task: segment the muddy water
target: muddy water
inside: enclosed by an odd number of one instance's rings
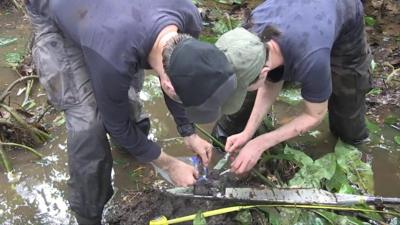
[[[30,154],[22,151],[10,152],[9,157],[15,169],[15,177],[11,183],[4,173],[3,167],[0,167],[0,224],[77,224],[68,208],[68,204],[66,200],[66,183],[68,179],[65,130],[63,126],[55,126],[50,129],[55,138],[39,150],[47,157],[43,160],[38,160]],[[400,196],[400,148],[392,141],[396,131],[389,127],[383,127],[381,136],[373,137],[375,141],[369,145],[363,146],[362,150],[371,154],[373,168],[375,174],[376,194],[387,196]],[[152,127],[149,137],[157,142],[169,153],[176,156],[182,156],[191,155],[190,151],[185,148],[177,134],[174,123],[164,104],[160,93],[155,79],[146,80],[146,87],[141,96],[145,103],[145,108],[152,120]],[[8,84],[18,77],[11,69],[5,66],[4,55],[9,52],[23,52],[26,41],[29,36],[29,27],[25,21],[21,21],[21,15],[2,13],[0,17],[0,37],[18,37],[18,41],[5,47],[0,47],[0,91]],[[153,171],[150,167],[136,163],[132,157],[118,150],[113,150],[114,161],[113,180],[116,191],[141,188],[152,184],[155,176]],[[336,140],[328,132],[327,120],[317,129],[320,133],[307,134],[291,141],[298,143],[302,143],[309,154],[316,157],[332,150]],[[285,123],[298,112],[284,103],[275,105],[279,123]],[[60,114],[53,111],[45,118],[48,126]],[[18,102],[18,98],[13,97],[11,101]],[[398,110],[395,114],[399,116],[400,112]]]

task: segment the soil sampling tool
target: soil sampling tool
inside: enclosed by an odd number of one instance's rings
[[[342,206],[358,204],[363,204],[361,203],[376,205],[400,205],[400,198],[395,198],[347,194],[337,194],[318,189],[288,188],[223,188],[218,190],[218,187],[214,187],[211,191],[204,193],[196,190],[196,185],[193,187],[168,189],[167,192],[175,196],[215,200],[220,200],[245,203],[262,204],[272,203],[275,204],[307,204],[330,205]]]

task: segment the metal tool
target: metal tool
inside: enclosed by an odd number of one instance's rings
[[[333,205],[350,205],[362,203],[379,205],[384,204],[393,204],[400,205],[400,198],[392,198],[372,196],[367,196],[347,194],[337,194],[318,189],[304,189],[266,188],[226,188],[212,195],[197,195],[193,193],[193,187],[189,187],[185,188],[177,188],[169,189],[166,191],[176,196],[215,200],[231,200],[236,202],[257,203],[266,204],[264,203],[295,204],[310,204]]]
[[[219,174],[219,176],[222,176],[227,173],[231,171],[232,170],[228,169],[224,171]]]

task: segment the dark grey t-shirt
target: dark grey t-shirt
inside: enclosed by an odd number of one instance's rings
[[[71,39],[82,48],[98,106],[104,121],[105,128],[115,140],[142,161],[150,161],[158,157],[161,149],[154,143],[148,140],[129,118],[128,90],[132,80],[132,76],[140,69],[149,69],[150,67],[147,61],[148,56],[159,33],[163,28],[169,25],[176,25],[181,33],[188,33],[195,37],[199,35],[201,28],[201,18],[197,9],[190,0],[100,0],[96,1],[84,0],[52,0],[50,4],[50,14],[65,36]]]
[[[300,82],[302,86],[301,94],[304,99],[311,102],[322,102],[328,99],[331,94],[332,90],[330,59],[332,48],[335,42],[340,39],[342,35],[348,35],[355,26],[359,26],[359,18],[363,16],[362,3],[358,0],[267,0],[252,11],[251,19],[253,25],[251,30],[259,34],[261,34],[265,27],[272,26],[276,28],[281,32],[280,36],[275,39],[278,43],[282,52],[284,59],[284,67],[283,80]]]

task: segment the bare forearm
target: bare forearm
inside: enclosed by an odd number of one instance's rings
[[[262,150],[265,150],[277,144],[302,134],[317,126],[323,119],[327,111],[327,102],[319,103],[313,103],[305,102],[305,109],[303,113],[288,123],[273,131],[260,136],[253,140],[259,142],[259,145]]]
[[[257,91],[257,95],[253,109],[250,117],[245,129],[245,132],[250,136],[254,135],[255,131],[256,131],[273,104],[281,89],[284,82],[274,83],[267,82],[266,85],[261,88]]]
[[[266,141],[261,141],[262,146],[264,150],[276,145],[284,141],[288,140],[292,138],[300,135],[310,130],[318,125],[322,121],[306,114],[302,114],[302,115],[294,119],[290,122],[275,130],[265,134],[258,137]]]
[[[152,162],[153,163],[158,167],[164,170],[166,170],[170,169],[170,166],[175,159],[162,151],[159,157]]]

